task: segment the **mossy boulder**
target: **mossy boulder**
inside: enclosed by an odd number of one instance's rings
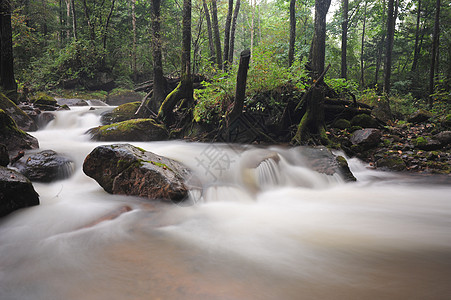
[[[442,146],[441,142],[432,138],[428,136],[420,136],[413,140],[413,144],[415,147],[416,148],[423,150],[431,151],[432,150],[437,150],[441,148],[442,148]]]
[[[37,139],[22,130],[18,128],[15,122],[4,110],[0,109],[0,140],[6,147],[9,153],[13,153],[22,150],[31,149],[35,149],[39,148],[39,145]]]
[[[378,127],[378,123],[376,119],[371,116],[367,114],[361,114],[354,116],[351,120],[351,125],[354,126],[359,126],[363,128],[376,128]]]
[[[111,111],[103,113],[102,112],[101,119],[101,123],[104,125],[108,125],[110,124],[138,118],[135,114],[135,113],[138,109],[141,103],[139,102],[132,102],[130,103],[122,104]]]
[[[351,127],[351,122],[345,119],[339,119],[334,122],[333,121],[332,127],[344,130],[342,129],[347,129]]]
[[[127,103],[139,101],[141,101],[144,96],[142,93],[135,92],[131,90],[117,89],[115,89],[108,95],[106,100],[107,104],[114,106],[121,105]]]
[[[134,195],[151,199],[159,199],[170,201],[179,202],[187,198],[189,189],[186,182],[191,178],[192,174],[185,166],[176,161],[144,150],[129,144],[114,144],[96,147],[85,159],[83,166],[84,173],[98,182],[107,193],[117,194]]]
[[[361,148],[362,149],[366,150],[372,148],[373,148],[378,145],[381,140],[382,135],[380,130],[379,129],[371,128],[365,128],[367,129],[363,129],[355,131],[351,136],[350,140],[352,144]]]
[[[28,115],[20,108],[13,102],[3,94],[0,92],[0,109],[4,110],[16,123],[17,127],[22,130],[27,131],[36,131],[38,128],[36,124],[29,115]]]
[[[39,205],[39,196],[34,189],[30,181],[23,175],[11,169],[0,166],[0,217],[7,215],[19,209],[36,205]]]
[[[102,126],[90,129],[87,133],[91,135],[91,140],[102,141],[159,141],[168,139],[168,134],[164,126],[155,122],[153,119],[134,119]]]
[[[376,162],[376,167],[379,168],[391,170],[396,171],[402,171],[406,170],[406,164],[400,157],[394,156],[388,156],[378,159]]]
[[[32,102],[34,106],[42,110],[51,111],[53,111],[57,109],[58,105],[57,100],[51,96],[45,93],[41,92],[39,92],[33,97],[32,98]]]
[[[419,123],[427,121],[431,118],[433,117],[433,115],[432,113],[428,111],[423,109],[419,109],[408,117],[408,122],[413,123]]]
[[[442,126],[444,126],[446,128],[451,128],[451,114],[447,114],[449,115],[444,116],[441,121]]]

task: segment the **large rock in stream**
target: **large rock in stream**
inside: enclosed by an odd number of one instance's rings
[[[177,202],[184,200],[188,194],[187,180],[191,177],[191,173],[185,166],[178,162],[141,149],[129,144],[114,144],[96,147],[85,159],[83,166],[83,170],[85,174],[94,179],[109,193],[116,194],[134,195],[153,199],[159,199]]]
[[[70,159],[59,154],[52,150],[45,150],[23,158],[14,163],[12,166],[18,169],[18,171],[32,181],[47,182],[51,182],[60,179],[64,179],[70,177],[74,171],[74,163]]]
[[[14,120],[4,111],[0,108],[0,139],[1,143],[5,145],[9,153],[16,153],[21,150],[34,149],[40,148],[37,139],[25,132],[18,128]]]
[[[34,189],[30,181],[23,175],[13,170],[0,166],[0,218],[12,212],[21,208],[37,205],[39,205],[39,196]]]
[[[90,129],[87,133],[91,135],[91,140],[102,141],[155,141],[168,140],[168,134],[164,126],[156,123],[154,119],[135,119],[97,127]]]

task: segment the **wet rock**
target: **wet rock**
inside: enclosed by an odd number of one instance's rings
[[[442,148],[442,143],[437,140],[430,138],[432,137],[426,136],[420,136],[422,137],[417,137],[413,142],[413,143],[416,149],[417,148],[423,150],[431,151],[432,150],[437,150],[441,148]]]
[[[411,114],[408,118],[408,122],[413,123],[419,123],[424,122],[430,119],[433,115],[432,113],[423,109],[421,109]]]
[[[45,150],[21,159],[14,163],[12,166],[18,169],[18,171],[32,181],[47,182],[51,182],[60,179],[64,179],[70,177],[74,171],[74,163],[68,158],[58,154],[52,150]]]
[[[129,90],[116,90],[111,93],[108,96],[106,100],[107,104],[114,106],[122,105],[123,104],[133,102],[141,101],[144,95],[140,93]]]
[[[105,125],[109,125],[110,124],[138,118],[135,114],[135,113],[138,109],[141,103],[139,102],[134,102],[130,103],[123,104],[110,111],[101,114],[101,124]]]
[[[34,121],[29,115],[13,102],[4,95],[5,94],[0,93],[0,109],[4,110],[16,123],[17,127],[22,130],[27,131],[36,131],[38,128]]]
[[[4,111],[0,108],[0,140],[6,147],[9,153],[15,153],[21,150],[31,149],[35,149],[39,148],[39,145],[37,139],[21,130],[17,127],[15,121]]]
[[[32,99],[34,107],[36,107],[44,111],[54,111],[57,109],[58,105],[57,101],[51,96],[44,93],[37,93]]]
[[[356,181],[356,179],[350,170],[345,158],[341,156],[335,156],[330,150],[323,146],[313,147],[308,147],[300,146],[295,149],[302,155],[303,159],[303,163],[309,168],[315,171],[323,174],[330,175],[338,174],[346,181]]]
[[[441,121],[442,126],[446,128],[451,128],[451,114],[447,114],[449,115],[444,116],[442,120]]]
[[[389,157],[384,157],[377,160],[376,163],[377,168],[387,169],[395,171],[402,171],[406,170],[406,165],[404,161],[399,157],[395,156],[387,156]]]
[[[366,114],[361,114],[354,116],[351,120],[351,125],[354,126],[359,126],[363,128],[377,128],[378,126],[377,120],[371,116]]]
[[[6,167],[9,163],[10,161],[8,152],[6,146],[4,144],[0,144],[0,166],[2,166]]]
[[[89,105],[86,100],[80,99],[73,99],[59,98],[55,98],[57,101],[58,105],[62,105],[60,106],[66,105],[70,107],[71,106],[89,106]]]
[[[351,136],[350,140],[353,145],[357,145],[363,148],[364,149],[369,149],[374,147],[378,145],[381,139],[382,135],[380,130],[379,129],[371,128],[366,128],[368,129],[363,129],[355,131]]]
[[[447,146],[451,144],[451,131],[443,131],[433,136],[433,139],[439,141],[442,146]]]
[[[168,139],[168,134],[164,126],[156,123],[153,119],[135,119],[98,127],[90,129],[87,133],[91,135],[91,140],[102,141],[159,141]]]
[[[82,85],[88,90],[93,91],[103,90],[104,91],[108,91],[112,90],[115,86],[115,82],[110,73],[104,72],[99,72],[92,77],[94,78],[92,78],[80,80]]]
[[[108,193],[117,194],[134,195],[144,197],[151,199],[157,199],[169,200],[177,202],[186,198],[188,194],[188,188],[185,181],[191,177],[191,172],[179,162],[163,157],[128,144],[114,144],[97,147],[86,157],[83,166],[83,170],[86,175],[95,179]]]
[[[23,175],[13,170],[0,166],[0,218],[18,209],[36,205],[39,205],[39,196],[34,189],[30,181]]]

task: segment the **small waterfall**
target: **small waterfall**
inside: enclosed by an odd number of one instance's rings
[[[274,187],[275,186],[283,184],[283,179],[280,172],[278,163],[279,162],[272,158],[267,158],[260,163],[255,170],[258,184],[259,188],[266,190]]]

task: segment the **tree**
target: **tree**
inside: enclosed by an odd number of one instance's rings
[[[160,18],[160,11],[161,0],[152,0],[152,11],[151,15],[152,29],[152,45],[153,67],[153,94],[150,107],[148,108],[153,111],[157,111],[166,96],[166,81],[164,77],[163,69],[162,56],[162,44],[160,32],[161,31]]]
[[[434,91],[434,81],[435,71],[437,63],[438,50],[439,46],[439,32],[440,10],[440,0],[436,0],[435,17],[433,36],[432,46],[431,57],[429,84],[429,94],[432,95]],[[433,101],[433,99],[430,95],[429,100],[429,106],[432,107]]]
[[[366,28],[367,10],[367,0],[364,0],[364,7],[363,24],[361,40],[361,44],[360,63],[360,70],[361,72],[360,81],[362,89],[365,85],[364,72],[364,52],[365,32]]]
[[[414,53],[413,60],[411,68],[412,73],[416,72],[419,56],[419,41],[420,29],[421,9],[421,0],[418,0],[417,9],[416,27],[415,32],[415,38]]]
[[[216,53],[216,62],[218,66],[218,67],[222,67],[222,59],[221,44],[219,30],[218,18],[217,9],[217,2],[216,0],[212,0],[212,13],[213,29],[215,45]]]
[[[209,46],[210,54],[210,58],[214,60],[215,54],[215,50],[214,45],[212,28],[211,19],[206,0],[202,0],[204,12],[206,17],[207,26]]]
[[[180,100],[183,100],[182,107],[190,111],[193,103],[193,85],[190,67],[191,43],[191,0],[184,0],[183,5],[182,30],[182,42],[181,65],[181,80],[177,87],[166,97],[159,110],[158,115],[158,119],[164,122],[168,126],[174,125],[175,117],[173,113],[174,108]],[[191,120],[191,118],[187,118],[186,120]]]
[[[229,0],[228,5],[228,11],[225,25],[224,34],[224,42],[223,63],[223,67],[222,65],[223,71],[227,69],[229,51],[230,35],[230,31],[232,18],[233,10],[233,0]]]
[[[341,25],[342,29],[341,38],[342,42],[341,43],[341,78],[347,79],[347,42],[348,36],[347,38],[348,28],[348,17],[349,5],[348,0],[343,0],[342,3],[343,3],[342,14],[342,21]]]
[[[240,7],[240,0],[237,0],[235,7],[232,21],[232,25],[230,37],[230,42],[229,55],[228,59],[230,65],[231,64],[233,63],[234,51],[235,40],[236,24]]]
[[[289,11],[290,19],[290,32],[289,49],[288,56],[289,66],[291,67],[293,63],[294,59],[295,42],[296,36],[296,9],[295,11],[296,5],[296,0],[290,0],[290,7]]]
[[[326,16],[332,0],[315,0],[315,29],[309,56],[309,67],[311,71],[311,75],[313,84],[303,98],[305,102],[306,110],[299,123],[296,134],[292,141],[295,143],[305,143],[315,138],[313,137],[318,135],[320,143],[328,143],[324,114],[324,93],[323,79],[325,72],[325,57],[326,25]]]
[[[0,85],[6,95],[14,99],[16,95],[17,91],[17,84],[15,80],[14,72],[13,59],[12,38],[11,15],[11,6],[9,0],[0,0],[0,68]]]
[[[394,39],[395,25],[397,17],[397,13],[399,0],[396,0],[396,7],[394,7],[394,0],[388,0],[387,19],[387,31],[386,50],[384,72],[385,70],[384,79],[384,91],[388,94],[390,93],[391,83],[392,56]]]

